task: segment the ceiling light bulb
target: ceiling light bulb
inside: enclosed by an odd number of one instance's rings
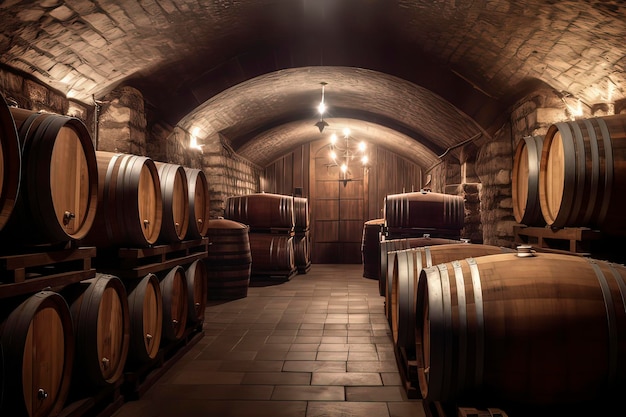
[[[341,165],[341,168],[340,168],[343,173],[346,173],[348,169],[348,167],[345,163]]]
[[[322,100],[318,106],[318,112],[322,115],[324,114],[326,110],[326,106],[324,102]]]
[[[330,154],[330,156],[333,161],[336,160],[337,156],[335,152],[333,151],[331,151]]]
[[[364,152],[366,148],[366,146],[365,142],[360,142],[358,146],[359,151]]]
[[[346,137],[350,135],[351,131],[349,128],[344,128],[343,131],[344,136],[346,136]]]
[[[369,160],[367,155],[364,155],[361,159],[362,164],[365,165],[367,164]]]
[[[330,141],[332,145],[335,145],[337,141],[337,136],[334,132],[330,137]]]

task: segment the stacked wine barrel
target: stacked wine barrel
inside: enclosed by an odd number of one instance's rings
[[[524,138],[517,144],[513,172],[513,201],[515,218],[518,223],[528,226],[548,226],[552,228],[581,227],[596,229],[607,235],[626,236],[626,218],[623,214],[623,208],[626,201],[623,190],[626,186],[626,115],[614,115],[552,124],[543,139],[535,137]]]
[[[292,196],[268,193],[258,193],[239,196],[227,197],[224,218],[250,226],[249,239],[252,259],[251,270],[251,279],[264,280],[289,280],[298,271],[295,262],[294,239],[295,216],[294,211],[294,200]]]
[[[363,268],[363,277],[378,280],[380,277],[380,260],[381,240],[383,239],[384,227],[384,219],[373,219],[365,222],[363,228],[361,249]]]
[[[157,244],[177,248],[193,238],[206,243],[208,219],[208,186],[201,170],[164,169],[162,178],[157,163],[148,157],[96,151],[86,126],[76,118],[9,107],[0,94],[0,255],[3,259],[0,275],[0,415],[46,416],[58,414],[78,400],[82,408],[100,406],[97,402],[116,401],[128,370],[156,360],[162,348],[181,339],[183,331],[190,326],[201,327],[206,303],[206,270],[203,262],[182,263],[174,268],[164,264],[158,273],[149,273],[139,279],[128,279],[106,272],[104,266],[112,259],[105,256],[120,249],[153,250]],[[179,176],[170,181],[165,175],[173,171],[177,175],[191,173],[190,178]],[[15,262],[23,264],[22,268],[10,269]]]
[[[305,274],[311,269],[311,262],[310,249],[311,245],[310,230],[310,214],[308,198],[304,197],[293,197],[294,205],[294,259],[297,270],[299,274]]]

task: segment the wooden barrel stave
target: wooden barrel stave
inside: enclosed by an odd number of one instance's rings
[[[196,324],[204,322],[204,316],[207,298],[207,270],[206,263],[202,260],[196,260],[189,265],[185,270],[185,274],[187,282],[188,294],[188,323]]]
[[[293,241],[293,237],[289,235],[266,233],[250,233],[249,236],[251,256],[252,258],[251,275],[267,275],[274,272],[287,275],[296,269],[295,264]]]
[[[44,417],[57,414],[63,407],[68,396],[71,380],[74,352],[74,335],[69,307],[61,295],[51,291],[42,291],[29,297],[11,312],[3,324],[0,336],[0,345],[4,355],[4,378],[12,383],[5,384],[0,411],[1,415],[23,415],[31,417]]]
[[[185,239],[199,239],[207,235],[209,218],[210,218],[210,199],[208,182],[205,173],[200,169],[196,169],[185,167],[185,171],[188,182],[189,208],[189,216],[187,233]]]
[[[149,362],[157,357],[162,337],[163,317],[163,299],[160,284],[156,275],[149,273],[140,280],[136,281],[125,280],[128,298],[130,317],[130,338],[129,351],[127,363],[131,366]]]
[[[474,402],[483,401],[516,407],[566,406],[589,402],[596,405],[618,393],[626,380],[626,362],[622,360],[626,352],[626,310],[623,297],[626,281],[626,266],[570,255],[539,253],[532,257],[518,257],[514,254],[503,254],[464,259],[424,269],[419,278],[416,312],[420,330],[416,335],[421,341],[418,353],[423,359],[423,367],[420,371],[420,388],[424,397],[434,401],[461,401],[471,397]],[[450,297],[463,301],[453,303]]]
[[[159,176],[163,201],[163,220],[160,233],[158,240],[162,243],[173,243],[182,241],[186,236],[189,225],[189,199],[188,182],[185,170],[181,165],[161,162],[155,162]]]
[[[294,261],[296,266],[299,270],[302,268],[307,268],[311,264],[310,249],[310,232],[311,231],[307,230],[303,232],[296,232],[293,237],[294,247]]]
[[[310,214],[309,207],[308,198],[304,197],[293,197],[294,211],[294,232],[304,232],[308,230],[310,226]]]
[[[378,280],[380,276],[380,242],[383,236],[383,228],[385,219],[374,219],[366,221],[363,228],[361,249],[363,268],[363,277]]]
[[[417,192],[387,195],[385,199],[384,212],[385,226],[389,228],[425,229],[459,234],[464,225],[464,199],[459,196],[430,192],[421,191]]]

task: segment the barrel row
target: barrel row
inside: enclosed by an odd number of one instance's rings
[[[207,295],[207,270],[203,261],[198,260],[185,267],[177,266],[160,274],[149,274],[140,280],[123,280],[113,275],[97,273],[94,278],[69,285],[57,291],[42,291],[18,300],[4,301],[0,331],[0,400],[0,414],[35,416],[55,415],[65,406],[67,398],[82,398],[119,382],[127,372],[154,360],[162,347],[179,341],[189,326],[196,326],[203,321]]]
[[[525,137],[518,144],[516,148],[512,178],[514,214],[517,222],[529,226],[549,226],[554,228],[575,227],[585,227],[598,229],[610,235],[626,236],[626,220],[622,213],[626,198],[623,192],[626,187],[626,173],[624,169],[626,158],[626,115],[621,114],[552,124],[545,136]]]
[[[166,243],[206,236],[206,225],[209,215],[209,196],[207,179],[203,171],[160,162],[141,156],[98,151],[94,149],[91,137],[84,123],[77,118],[8,107],[3,97],[0,103],[0,236],[3,242],[11,242],[11,247],[58,244],[80,241],[90,245],[151,245],[158,241]]]

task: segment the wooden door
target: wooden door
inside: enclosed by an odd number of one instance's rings
[[[367,172],[357,164],[352,169],[349,181],[341,181],[341,172],[337,166],[329,166],[328,151],[325,140],[312,144],[311,179],[311,259],[313,263],[362,263],[361,252],[362,236],[367,206],[366,202]]]

